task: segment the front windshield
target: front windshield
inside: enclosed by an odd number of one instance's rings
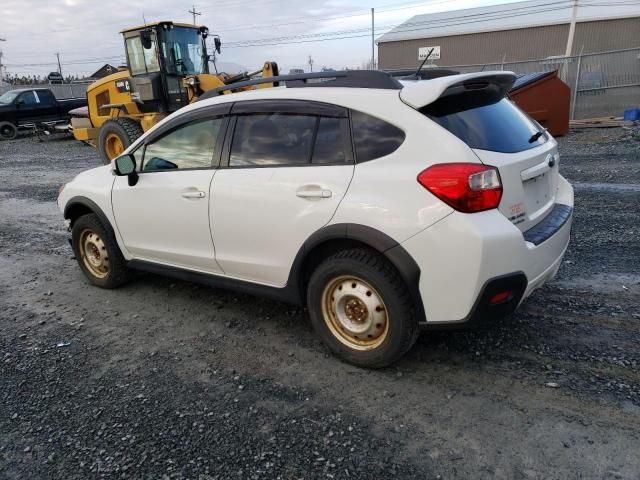
[[[202,38],[197,29],[182,27],[175,27],[163,32],[162,51],[167,68],[168,73],[176,74],[181,76],[190,75],[196,75],[205,73],[205,59],[203,53],[203,43]]]
[[[12,90],[14,91],[9,91],[4,94],[0,96],[0,103],[7,104],[8,104],[12,103],[15,98],[19,95],[20,91]]]

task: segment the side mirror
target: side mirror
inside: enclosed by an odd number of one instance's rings
[[[214,37],[214,46],[215,50],[219,55],[221,51],[221,40],[218,36]]]
[[[129,154],[116,158],[115,163],[115,171],[116,175],[121,176],[127,176],[128,180],[129,186],[133,186],[137,184],[138,178],[138,174],[136,171],[136,165],[134,157]]]
[[[148,50],[152,48],[152,38],[151,31],[149,30],[142,30],[140,33],[141,42],[144,49]]]
[[[18,99],[16,102],[16,106],[20,107],[21,106],[25,105],[25,103],[26,103],[24,99]]]

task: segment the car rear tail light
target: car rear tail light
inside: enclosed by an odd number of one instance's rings
[[[480,212],[498,207],[502,194],[502,187],[498,170],[494,167],[479,164],[465,163],[436,164],[418,174],[418,182],[438,198],[457,210],[466,213]]]
[[[489,302],[493,305],[497,304],[502,303],[512,298],[512,291],[510,290],[506,290],[495,294],[491,297]]]

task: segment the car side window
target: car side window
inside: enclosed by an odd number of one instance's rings
[[[27,91],[29,92],[22,93],[19,98],[18,100],[19,104],[21,102],[25,104],[23,105],[37,105],[36,97],[35,96],[33,91]]]
[[[346,150],[349,140],[347,118],[319,117],[318,122],[318,129],[312,159],[312,164],[326,164],[345,163],[348,159]]]
[[[208,168],[212,166],[213,157],[223,118],[195,121],[179,127],[166,135],[147,145],[145,149],[142,168],[143,172],[183,169]]]
[[[37,93],[39,97],[41,104],[47,106],[55,105],[55,98],[51,92],[50,91],[42,90]]]
[[[405,133],[401,130],[385,121],[370,115],[357,111],[353,110],[351,114],[352,120],[353,137],[357,162],[361,163],[388,155],[398,149],[405,139]]]
[[[229,166],[255,166],[308,164],[311,156],[317,116],[280,113],[258,113],[238,116],[231,148]]]

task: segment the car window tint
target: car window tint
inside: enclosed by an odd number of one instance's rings
[[[231,148],[229,166],[291,165],[308,164],[311,156],[311,151],[316,123],[316,117],[305,115],[299,115],[279,113],[264,113],[238,116]]]
[[[385,156],[394,152],[403,142],[405,138],[404,132],[398,128],[380,119],[358,111],[352,111],[352,120],[353,136],[357,162],[364,162]]]
[[[345,136],[346,129],[342,127],[346,119],[338,118],[321,117],[319,120],[318,130],[312,158],[312,163],[317,164],[343,163],[346,161],[345,146],[346,145]]]
[[[38,102],[37,102],[33,91],[23,93],[19,98],[19,101],[23,101],[25,105],[37,105]]]
[[[541,130],[530,118],[508,99],[502,98],[501,100],[488,104],[473,105],[470,101],[465,102],[440,99],[420,111],[473,148],[504,153],[514,153],[537,147],[547,141],[547,137],[543,135],[533,136]]]
[[[39,97],[41,104],[49,106],[55,104],[55,98],[51,92],[50,91],[42,90],[37,93]]]
[[[217,118],[188,124],[177,129],[145,147],[143,171],[171,170],[176,169],[205,168],[211,167],[214,150],[223,118]]]

